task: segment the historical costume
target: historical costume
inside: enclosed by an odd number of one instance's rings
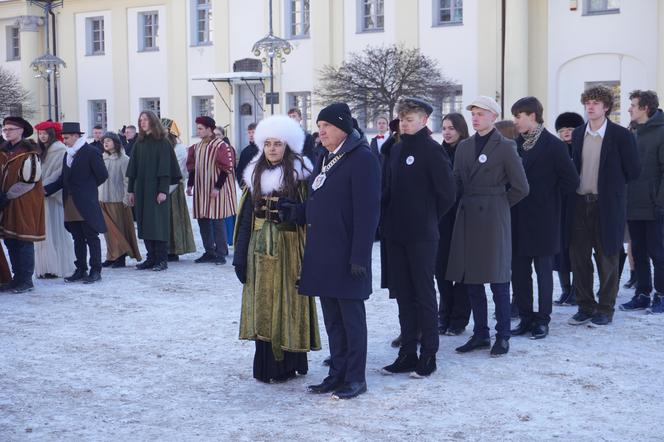
[[[72,273],[74,269],[74,250],[71,236],[64,227],[64,213],[62,191],[58,191],[45,198],[45,222],[46,236],[45,240],[35,244],[35,273],[40,277],[64,277]],[[38,124],[34,127],[40,132],[45,131],[50,139],[45,143],[40,142],[42,149],[41,155],[42,167],[42,182],[45,187],[58,179],[62,172],[63,160],[66,153],[66,146],[62,143],[61,124],[56,122],[47,121]]]
[[[107,228],[105,235],[107,247],[106,261],[101,266],[114,268],[125,267],[126,256],[140,261],[141,257],[137,242],[132,212],[127,200],[127,182],[126,173],[129,162],[129,158],[124,152],[119,136],[109,131],[103,136],[102,141],[104,149],[103,158],[108,174],[108,178],[99,188],[99,201]]]
[[[184,178],[176,184],[171,184],[169,190],[171,197],[171,228],[168,251],[168,257],[169,261],[177,261],[180,255],[196,252],[196,249],[188,207],[185,194]],[[187,148],[179,141],[180,131],[175,121],[167,118],[162,118],[161,121],[168,132],[168,138],[173,147],[178,164],[182,177],[187,177]]]
[[[297,373],[306,374],[308,368],[306,351],[321,349],[314,298],[298,294],[296,283],[299,277],[305,238],[305,228],[277,209],[279,201],[285,199],[301,203],[306,199],[306,181],[312,166],[307,157],[301,157],[303,142],[303,133],[294,121],[282,116],[274,116],[262,121],[257,127],[256,136],[259,153],[249,164],[244,172],[244,180],[247,184],[241,199],[235,242],[236,246],[233,263],[238,277],[243,284],[240,339],[256,340],[253,373],[255,378],[264,382],[288,380]],[[262,151],[266,140],[279,140],[286,145],[282,159],[275,162]],[[294,175],[291,179],[286,179],[285,170]]]
[[[26,292],[33,289],[32,276],[34,272],[34,242],[45,240],[44,193],[41,180],[41,162],[39,156],[38,147],[34,141],[24,139],[33,134],[33,127],[21,117],[6,117],[3,122],[3,130],[7,132],[8,138],[0,150],[0,207],[4,207],[0,216],[0,235],[4,240],[9,254],[13,275],[13,280],[2,286],[1,291],[11,290],[16,293]]]

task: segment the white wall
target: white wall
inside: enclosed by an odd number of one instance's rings
[[[630,121],[627,112],[629,92],[635,89],[656,89],[656,64],[658,44],[656,36],[657,22],[657,0],[622,1],[620,13],[589,16],[583,16],[581,0],[577,11],[570,11],[568,2],[549,1],[549,103],[544,103],[552,121],[560,112],[573,111],[583,114],[583,108],[579,101],[585,81],[621,81],[621,123],[626,124]]]

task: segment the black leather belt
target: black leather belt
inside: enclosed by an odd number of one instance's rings
[[[598,201],[599,199],[599,195],[597,194],[585,194],[583,195],[578,195],[578,197],[582,199],[584,202],[589,203],[594,203]]]

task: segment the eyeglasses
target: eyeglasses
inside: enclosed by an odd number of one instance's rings
[[[20,130],[20,128],[10,128],[4,129],[3,127],[2,132],[3,133],[8,133],[16,130]]]

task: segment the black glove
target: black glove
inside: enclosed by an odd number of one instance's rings
[[[660,206],[655,205],[654,208],[654,210],[655,220],[660,222],[664,221],[664,208]]]
[[[279,212],[279,216],[283,222],[297,222],[297,209],[300,203],[294,200],[288,198],[282,197],[277,202],[276,207]]]
[[[355,264],[351,264],[351,275],[355,278],[363,278],[367,276],[367,271],[365,267]]]
[[[247,279],[247,269],[246,265],[235,265],[234,267],[235,273],[239,281],[243,284],[245,284]]]
[[[9,204],[10,200],[7,196],[7,194],[3,192],[0,192],[0,211],[2,210]]]

